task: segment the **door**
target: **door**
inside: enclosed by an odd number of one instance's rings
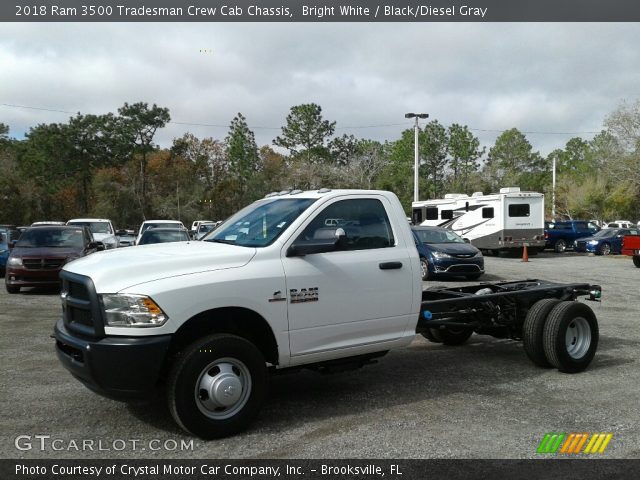
[[[293,357],[324,352],[328,353],[349,347],[370,345],[402,337],[406,327],[411,308],[413,286],[409,250],[394,234],[387,212],[391,210],[385,197],[363,198],[335,199],[308,221],[301,234],[289,240],[287,247],[295,240],[314,240],[334,237],[337,229],[345,231],[345,237],[335,251],[287,258],[284,248],[282,257],[287,285],[291,353]]]

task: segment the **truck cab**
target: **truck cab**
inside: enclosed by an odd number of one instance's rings
[[[177,418],[188,430],[200,434],[202,421],[219,423],[250,399],[234,395],[247,391],[249,381],[261,392],[256,379],[266,366],[276,369],[378,355],[410,343],[415,335],[421,299],[420,265],[410,228],[397,197],[390,192],[325,190],[309,192],[282,192],[257,201],[237,213],[201,242],[155,245],[98,253],[89,261],[81,259],[63,268],[63,316],[55,330],[59,356],[65,366],[92,389],[112,398],[127,399],[148,396],[161,379],[169,378],[170,390],[183,392],[183,381],[201,385],[204,399],[172,398]],[[205,354],[230,345],[239,348],[241,358],[217,366],[224,373],[209,375],[201,363],[216,360]],[[189,359],[186,365],[175,361],[176,356]],[[220,335],[233,336],[234,340],[219,340]],[[227,398],[217,387],[230,391]]]

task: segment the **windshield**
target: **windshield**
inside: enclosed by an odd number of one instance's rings
[[[594,238],[606,238],[615,236],[617,234],[618,230],[606,229],[602,230],[601,230],[593,235]]]
[[[140,234],[144,233],[144,232],[150,228],[172,228],[176,229],[183,228],[183,226],[181,223],[177,223],[173,222],[171,223],[157,222],[148,222],[150,223],[145,223],[142,227]]]
[[[86,222],[82,221],[78,222],[75,221],[68,224],[70,225],[87,226],[92,233],[103,234],[111,234],[113,233],[108,222]]]
[[[37,228],[24,231],[15,247],[32,248],[37,248],[48,247],[57,248],[61,247],[72,248],[83,248],[84,242],[83,233],[81,229],[59,229],[53,230]]]
[[[443,230],[437,229],[439,230],[414,230],[420,242],[430,244],[455,243],[465,243],[464,240],[452,231],[441,229]]]
[[[159,243],[165,243],[187,241],[189,240],[188,236],[185,230],[173,229],[175,230],[162,230],[152,229],[144,234],[141,239],[139,244],[141,245]]]
[[[265,247],[277,239],[316,199],[300,198],[274,199],[270,198],[252,204],[237,213],[217,229],[205,236],[203,241],[219,242],[250,247]]]

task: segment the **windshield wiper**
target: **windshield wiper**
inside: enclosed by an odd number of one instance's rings
[[[209,239],[211,240],[206,240],[204,241],[215,243],[221,243],[233,245],[237,245],[236,244],[234,240],[218,239]]]

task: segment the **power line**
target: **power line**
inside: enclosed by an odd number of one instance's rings
[[[0,103],[0,106],[15,108],[19,108],[57,113],[74,114],[80,114],[80,112],[74,112],[62,110],[5,103]],[[572,135],[595,134],[601,133],[598,131],[569,132],[532,131],[520,131],[524,134],[535,135]],[[335,127],[336,130],[362,129],[404,126],[409,124],[405,123],[396,123],[372,125]],[[167,123],[178,125],[203,127],[220,128],[229,128],[229,124],[217,124],[171,121]],[[508,130],[474,128],[468,127],[471,131],[491,133],[503,133]],[[253,126],[248,127],[254,130],[279,130],[283,127]]]

